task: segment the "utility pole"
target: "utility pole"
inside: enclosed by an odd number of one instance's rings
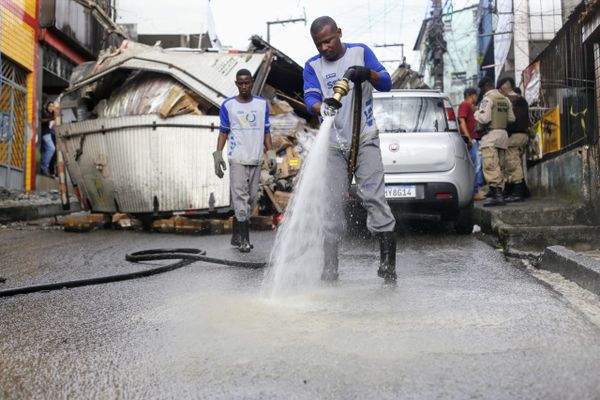
[[[270,27],[271,25],[280,24],[290,23],[303,22],[306,26],[306,16],[305,16],[301,18],[290,19],[286,20],[266,21],[267,27],[267,42],[270,43]]]
[[[444,26],[442,16],[443,13],[442,0],[432,0],[433,9],[432,12],[432,18],[428,36],[429,41],[431,48],[431,53],[433,65],[432,72],[434,79],[434,88],[443,91],[444,87],[443,83],[444,77],[444,69],[443,56],[446,51],[446,43],[444,39]]]
[[[385,43],[383,44],[377,44],[373,47],[381,47],[385,48],[390,47],[401,47],[401,58],[400,62],[403,63],[405,63],[404,49],[404,43],[393,43],[389,44]]]

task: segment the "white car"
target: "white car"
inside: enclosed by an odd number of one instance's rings
[[[374,116],[379,129],[380,145],[385,174],[385,195],[396,218],[433,218],[443,221],[452,221],[456,232],[469,235],[473,229],[473,204],[474,168],[466,145],[459,132],[455,113],[446,95],[436,90],[394,90],[390,92],[374,92]],[[354,184],[350,192],[349,213],[351,223],[357,223],[365,213],[358,205]]]

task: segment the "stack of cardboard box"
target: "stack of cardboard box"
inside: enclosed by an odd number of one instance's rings
[[[277,171],[272,175],[268,173],[268,166],[264,163],[261,178],[262,189],[260,195],[260,201],[272,203],[275,213],[283,213],[288,204],[308,151],[300,137],[314,138],[318,131],[307,126],[306,120],[296,115],[290,105],[285,101],[273,97],[270,101],[270,110],[271,132],[273,148],[277,155]]]

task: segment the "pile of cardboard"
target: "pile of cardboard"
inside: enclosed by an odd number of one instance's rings
[[[230,234],[232,231],[233,221],[233,217],[226,219],[191,219],[181,216],[173,216],[173,217],[154,220],[149,228],[151,231],[161,233],[173,233],[193,235],[207,235]],[[62,224],[65,231],[82,233],[102,229],[131,230],[140,230],[144,229],[142,221],[130,215],[120,213],[116,213],[111,215],[107,213],[80,213],[80,214],[69,216],[63,219]],[[250,222],[250,228],[253,230],[270,230],[274,229],[273,219],[272,216],[266,216],[252,215]]]
[[[101,101],[96,108],[97,114],[101,117],[118,117],[132,115],[159,114],[163,118],[186,114],[202,115],[203,113],[199,108],[201,101],[199,96],[169,76],[144,72],[140,72],[129,78],[124,85],[116,89],[107,100]]]
[[[272,204],[274,212],[282,214],[289,203],[294,188],[296,184],[302,167],[311,145],[318,131],[307,126],[306,120],[296,115],[288,102],[273,96],[270,100],[270,119],[273,148],[277,155],[277,170],[275,174],[271,175],[265,162],[261,176],[261,191],[259,195],[260,202]]]

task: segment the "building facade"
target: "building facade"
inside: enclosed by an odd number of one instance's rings
[[[112,46],[118,46],[122,37],[111,34],[111,24],[115,17],[115,0],[96,0],[87,4],[74,0],[44,0],[40,3],[39,22],[39,75],[37,91],[40,106],[55,100],[62,91],[68,87],[73,69],[78,65],[85,62],[96,60],[102,49]],[[36,182],[39,189],[44,190],[52,188],[56,183],[38,175]],[[38,140],[38,151],[41,150],[41,140]],[[41,137],[42,133],[38,130],[37,134]]]
[[[472,6],[467,8],[448,13],[444,17],[444,33],[447,45],[447,50],[444,54],[444,90],[448,95],[452,104],[458,106],[463,100],[463,94],[465,89],[469,87],[476,87],[480,74],[480,70],[478,40],[479,33],[477,27],[479,14],[477,6]]]
[[[443,90],[449,97],[452,104],[456,106],[462,102],[464,90],[468,87],[475,87],[480,76],[481,54],[480,31],[479,27],[482,16],[477,4],[458,10],[446,9],[442,15],[443,31],[443,41],[445,49],[443,56]],[[427,86],[434,87],[434,82],[432,56],[432,50],[436,41],[440,42],[429,30],[431,23],[431,19],[425,19],[413,50],[421,51],[421,63],[419,72]]]
[[[73,0],[0,0],[0,187],[28,190],[36,189],[36,173],[39,169],[36,163],[41,147],[39,122],[43,105],[55,99],[68,85],[73,68],[83,62],[95,60],[102,49],[120,44],[122,37],[114,34],[110,24],[115,18],[115,0],[96,0],[88,6]]]
[[[36,93],[38,74],[38,0],[0,0],[0,162],[0,187],[31,190],[35,184],[36,132],[38,125],[38,103]]]

